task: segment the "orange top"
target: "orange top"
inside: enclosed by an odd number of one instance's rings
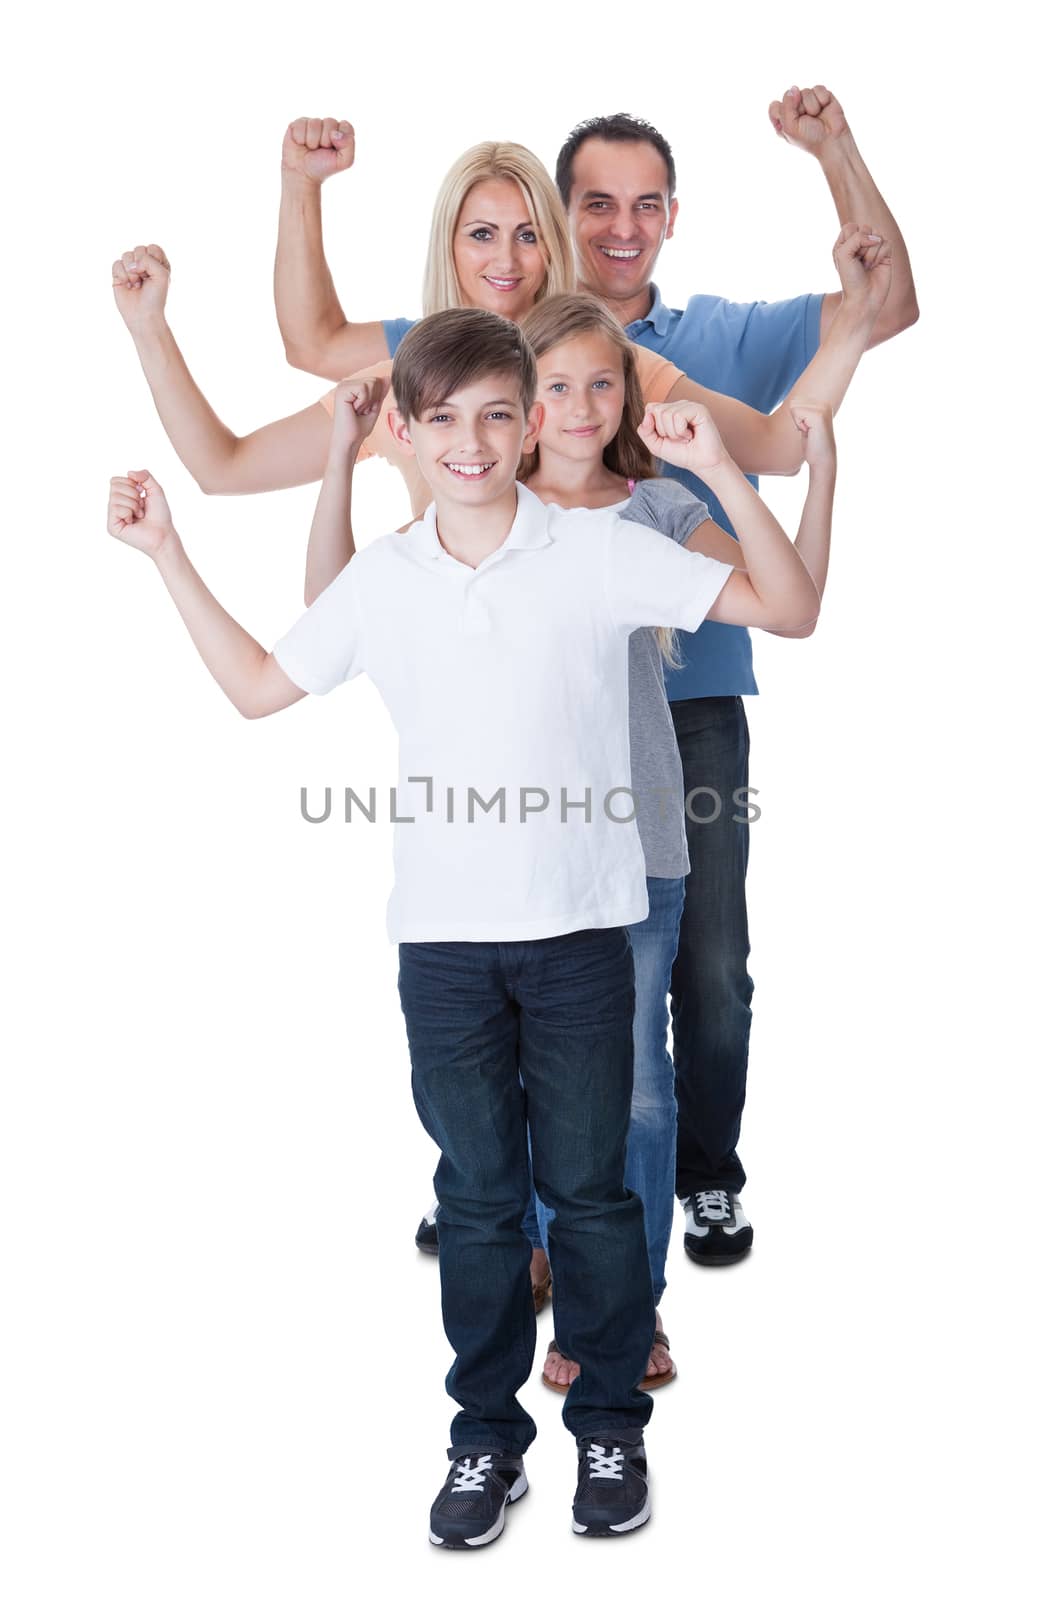
[[[387,414],[397,409],[389,388],[376,425],[360,449],[357,459],[360,462],[375,456],[381,457],[399,469],[405,480],[414,517],[419,518],[432,500],[432,496],[414,457],[401,453],[393,437],[387,421]],[[683,374],[681,370],[661,356],[640,346],[633,347],[645,403],[665,401]],[[350,375],[356,378],[390,377],[393,362],[389,359]],[[322,396],[321,402],[331,417],[334,407],[334,389]]]

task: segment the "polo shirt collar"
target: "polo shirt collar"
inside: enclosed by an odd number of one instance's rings
[[[664,304],[657,285],[652,283],[652,298],[649,310],[644,317],[629,325],[631,327],[641,327],[648,324],[652,327],[656,335],[663,337],[668,330],[672,314],[669,308]]]
[[[504,542],[486,561],[491,561],[512,549],[535,549],[554,542],[548,526],[549,516],[548,508],[523,484],[517,483],[517,512],[512,526]],[[446,557],[452,560],[441,544],[436,529],[436,509],[434,501],[427,509],[423,516],[407,533],[406,537],[411,540],[415,553],[426,559],[437,560]]]

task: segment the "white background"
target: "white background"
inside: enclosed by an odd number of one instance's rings
[[[743,1598],[1039,1594],[1041,1283],[1047,1267],[1044,992],[1045,724],[1045,389],[1048,233],[1041,195],[1049,136],[1024,12],[908,5],[711,8],[425,7],[212,6],[42,10],[8,39],[5,613],[10,1036],[3,1121],[5,1589],[12,1598],[333,1597],[356,1593],[695,1593]],[[750,869],[756,1012],[744,1148],[757,1248],[732,1272],[699,1272],[674,1243],[665,1315],[682,1376],[655,1403],[653,1524],[628,1542],[572,1539],[573,1445],[536,1376],[524,1396],[540,1422],[530,1493],[497,1546],[472,1558],[429,1549],[425,1514],[442,1478],[448,1416],[435,1266],[411,1245],[435,1157],[413,1114],[392,951],[383,940],[390,830],[299,820],[299,787],[387,782],[395,744],[376,694],[364,683],[260,724],[240,721],[199,664],[153,571],[103,531],[108,476],[147,464],[166,486],[188,548],[222,601],[268,645],[299,613],[311,488],[247,500],[206,499],[173,456],[111,298],[109,264],[122,249],[157,239],[175,263],[169,316],[194,373],[224,420],[241,431],[305,405],[327,386],[286,367],[270,301],[281,132],[296,114],[349,115],[359,132],[359,163],[325,192],[330,262],[351,316],[415,315],[432,195],[451,159],[484,136],[519,139],[549,162],[578,118],[624,107],[661,125],[679,161],[682,219],[658,276],[669,304],[697,290],[768,299],[833,287],[834,212],[817,165],[775,139],[765,109],[793,81],[833,87],[911,246],[923,320],[867,359],[843,412],[834,563],[820,632],[806,645],[758,638],[752,777],[761,794]],[[365,540],[405,517],[399,480],[379,463],[362,472],[355,528]],[[804,488],[801,480],[771,484],[771,501],[792,523]]]

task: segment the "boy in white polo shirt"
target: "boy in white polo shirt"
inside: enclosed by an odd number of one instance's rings
[[[109,532],[151,554],[208,668],[243,715],[261,717],[365,672],[376,682],[400,733],[400,824],[387,929],[397,943],[415,1103],[441,1154],[437,1175],[444,1324],[456,1357],[446,1387],[462,1408],[452,1423],[449,1475],[430,1512],[433,1543],[471,1549],[501,1533],[506,1506],[527,1490],[522,1458],[537,1430],[516,1397],[532,1366],[535,1324],[523,1214],[529,1197],[528,1121],[537,1191],[556,1215],[549,1235],[558,1346],[582,1367],[563,1408],[580,1457],[572,1526],[581,1534],[618,1534],[641,1527],[650,1515],[642,1434],[652,1403],[637,1387],[653,1344],[654,1312],[640,1201],[622,1185],[632,1082],[633,975],[626,925],[647,915],[643,853],[632,818],[627,705],[627,637],[639,625],[697,628],[705,617],[790,630],[813,621],[819,600],[795,549],[770,515],[742,546],[748,574],[688,552],[646,528],[544,505],[514,478],[523,448],[532,446],[540,419],[533,356],[516,325],[487,312],[461,308],[422,320],[403,341],[392,373],[398,412],[391,423],[401,448],[414,451],[436,501],[407,534],[383,537],[357,555],[269,654],[217,604],[186,557],[159,486],[145,471],[111,480]],[[729,459],[702,406],[653,407],[641,431],[657,454],[705,472],[731,513],[752,490]],[[351,407],[337,405],[326,495],[350,478]]]

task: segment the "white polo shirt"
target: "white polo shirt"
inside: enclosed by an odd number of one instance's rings
[[[517,515],[505,542],[474,570],[451,556],[437,539],[434,505],[405,534],[384,536],[356,556],[272,650],[285,675],[306,692],[324,693],[364,671],[381,693],[399,734],[398,816],[414,819],[395,824],[395,882],[386,920],[391,941],[522,941],[632,923],[648,916],[644,858],[632,810],[631,787],[628,722],[627,641],[634,628],[665,624],[693,632],[700,625],[733,569],[611,514],[548,507],[519,484]],[[386,801],[389,789],[373,775],[368,781]]]

